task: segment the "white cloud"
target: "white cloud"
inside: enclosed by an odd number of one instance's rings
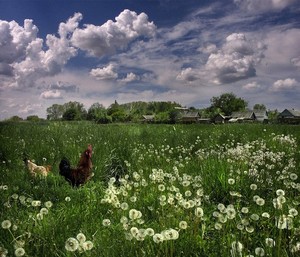
[[[37,109],[39,109],[43,106],[40,104],[36,104],[27,103],[20,105],[19,109],[20,108],[18,112],[22,114],[28,115],[29,114],[35,113]]]
[[[109,65],[103,68],[99,68],[93,69],[90,71],[90,75],[94,77],[98,80],[112,80],[118,78],[118,74],[114,71],[114,66],[113,64],[109,64]]]
[[[198,47],[198,51],[202,52],[206,54],[210,54],[217,51],[217,48],[215,44],[210,43],[206,45],[199,48]]]
[[[116,50],[126,48],[129,42],[134,40],[141,36],[151,37],[155,34],[156,28],[153,22],[148,22],[148,17],[144,12],[138,15],[134,12],[126,9],[117,16],[115,23],[111,20],[100,26],[96,26],[92,24],[87,24],[84,29],[77,28],[74,32],[72,37],[72,41],[73,45],[81,49],[87,51],[91,55],[99,57],[103,56],[103,55],[115,53]]]
[[[243,86],[244,89],[249,90],[255,90],[261,88],[261,86],[256,82],[251,82]]]
[[[250,12],[258,12],[275,11],[279,11],[296,2],[296,0],[234,0],[234,3],[241,7],[244,10],[246,10]]]
[[[198,79],[199,79],[198,75],[196,71],[189,67],[190,68],[182,69],[181,72],[177,75],[176,79],[180,81],[183,81],[187,83],[190,83]]]
[[[231,83],[240,80],[245,79],[256,76],[255,66],[263,57],[263,52],[265,48],[263,44],[259,42],[251,41],[247,40],[244,34],[240,33],[233,33],[226,38],[226,42],[218,52],[210,54],[206,64],[206,69],[210,72],[212,72],[215,76],[214,82],[218,84],[227,83]]]
[[[47,91],[43,91],[45,92],[41,93],[40,97],[44,99],[58,99],[62,98],[61,93],[60,91],[56,90],[49,90]]]
[[[296,87],[298,84],[298,82],[294,79],[289,78],[282,80],[278,80],[275,82],[274,83],[271,89],[273,91],[279,91],[288,90],[296,88]]]
[[[131,72],[129,73],[127,73],[126,77],[120,80],[122,82],[128,83],[131,82],[140,80],[140,77],[137,75]]]

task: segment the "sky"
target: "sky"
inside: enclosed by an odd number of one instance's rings
[[[87,110],[93,103],[99,103],[108,108],[116,100],[119,104],[137,101],[174,101],[186,107],[205,108],[210,106],[212,97],[231,92],[247,101],[250,109],[256,104],[264,104],[269,110],[300,109],[300,0],[122,0],[0,0],[0,121],[16,115],[25,118],[33,114],[45,119],[47,108],[54,104],[62,104],[72,101],[81,102]]]

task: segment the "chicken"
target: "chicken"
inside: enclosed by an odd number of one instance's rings
[[[43,166],[39,166],[26,158],[24,160],[25,164],[27,167],[29,171],[29,172],[33,177],[40,176],[46,177],[50,171],[51,170],[51,166],[49,165]]]
[[[92,145],[89,144],[87,148],[81,155],[81,157],[77,166],[78,167],[71,167],[71,165],[68,159],[67,158],[63,158],[60,163],[59,165],[60,175],[62,175],[73,187],[75,186],[77,187],[84,184],[91,178],[93,174],[91,171],[92,167],[92,163],[91,159],[92,155]]]

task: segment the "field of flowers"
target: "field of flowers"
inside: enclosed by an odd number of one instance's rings
[[[300,256],[300,133],[300,126],[250,124],[206,125],[149,125],[145,124],[99,125],[84,122],[72,123],[55,122],[25,123],[0,123],[0,224],[0,256],[119,256],[234,256],[273,256],[277,257]],[[93,146],[93,166],[94,178],[81,188],[72,188],[59,174],[58,165],[62,157],[67,156],[72,164],[77,164],[81,153],[90,142]],[[38,164],[52,165],[52,171],[47,178],[32,178],[22,162],[25,155]]]

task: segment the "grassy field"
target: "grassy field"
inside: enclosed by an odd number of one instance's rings
[[[0,123],[0,196],[0,256],[119,256],[262,256],[288,257],[300,255],[300,218],[299,214],[300,194],[300,126],[248,124],[208,125],[139,125],[129,124],[97,125],[85,122],[71,123],[56,122],[46,123],[24,123]],[[85,186],[74,189],[59,175],[58,165],[62,157],[67,156],[71,163],[76,165],[82,152],[90,142],[93,146],[93,167],[94,177]],[[52,164],[52,173],[46,178],[32,178],[23,164],[24,154],[39,164]],[[119,182],[114,181],[116,175],[121,177]]]

